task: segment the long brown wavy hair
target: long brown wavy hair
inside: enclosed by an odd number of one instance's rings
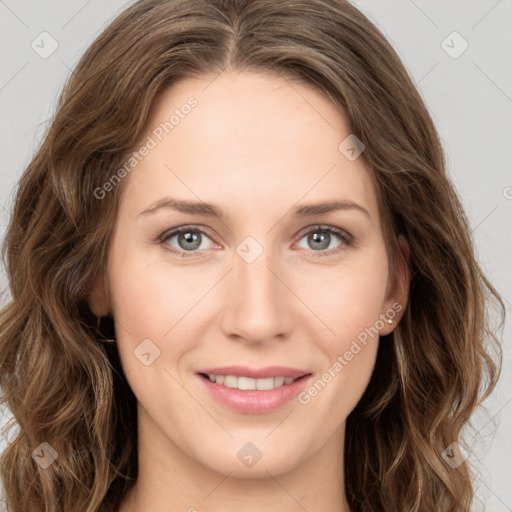
[[[401,254],[396,238],[400,233],[410,242],[410,298],[398,327],[380,343],[375,369],[366,392],[346,421],[345,482],[348,503],[354,512],[469,512],[473,497],[473,474],[467,461],[454,470],[440,455],[454,440],[462,444],[461,432],[476,408],[495,386],[502,366],[498,333],[506,316],[502,300],[477,263],[469,224],[445,167],[442,146],[430,116],[414,84],[394,50],[375,25],[346,0],[140,0],[119,15],[90,46],[65,85],[53,119],[37,152],[21,177],[2,250],[11,295],[0,316],[0,386],[18,428],[0,459],[7,512],[72,512],[115,511],[138,475],[136,400],[125,379],[115,344],[104,342],[113,336],[112,318],[95,318],[87,303],[92,284],[101,275],[108,285],[105,266],[107,249],[123,183],[100,199],[96,195],[142,138],[149,110],[158,94],[184,77],[215,75],[228,68],[269,73],[314,86],[341,110],[355,135],[367,146],[363,156],[377,188],[392,270]],[[41,468],[31,455],[42,442],[48,442],[59,456],[48,468]],[[490,320],[498,310],[499,326]]]

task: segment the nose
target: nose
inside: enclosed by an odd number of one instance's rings
[[[234,267],[224,284],[221,312],[222,317],[221,322],[223,333],[228,337],[254,343],[274,342],[279,339],[284,339],[290,336],[292,329],[294,315],[293,310],[297,305],[297,300],[286,284],[286,280],[276,260],[271,257],[271,251],[265,251],[254,261],[249,263],[237,254],[234,257]]]

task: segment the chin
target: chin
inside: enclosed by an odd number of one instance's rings
[[[267,431],[261,438],[251,441],[246,437],[242,440],[232,439],[229,446],[217,444],[216,446],[202,452],[201,457],[196,461],[214,471],[235,478],[245,479],[250,478],[268,478],[270,474],[275,476],[292,471],[307,454],[298,452],[294,446],[305,446],[298,441],[295,445],[283,446],[262,438],[269,433]],[[204,459],[204,454],[207,450],[210,455],[208,459]]]

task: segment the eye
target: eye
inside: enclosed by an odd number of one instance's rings
[[[341,229],[330,226],[317,225],[310,228],[306,231],[301,233],[301,236],[298,247],[305,249],[309,249],[317,253],[313,256],[328,256],[342,251],[354,243],[352,235]],[[158,238],[159,243],[164,244],[166,249],[183,257],[195,256],[199,256],[201,251],[212,248],[220,248],[220,246],[214,243],[204,230],[194,226],[184,226],[165,232]],[[307,247],[300,246],[300,242],[306,238]]]
[[[330,226],[323,226],[319,225],[311,228],[302,235],[301,242],[305,237],[307,246],[300,248],[310,249],[318,253],[314,256],[326,256],[337,253],[343,250],[347,247],[353,244],[353,237],[344,230]],[[337,238],[338,243],[335,242]]]
[[[159,237],[159,242],[163,244],[171,251],[179,254],[184,257],[191,256],[199,250],[204,250],[212,247],[208,246],[207,240],[211,240],[207,234],[203,230],[193,226],[184,226],[167,232]]]

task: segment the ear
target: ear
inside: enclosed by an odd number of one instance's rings
[[[101,273],[94,280],[89,292],[88,299],[89,307],[95,316],[99,317],[106,316],[110,313],[109,303],[105,289],[104,283]]]
[[[411,279],[409,267],[410,261],[410,247],[406,239],[403,235],[398,235],[398,241],[401,252],[397,259],[395,273],[392,277],[388,291],[388,295],[384,305],[384,309],[383,313],[385,317],[391,319],[392,323],[385,322],[384,328],[379,331],[380,336],[387,335],[393,331],[404,314],[409,295],[410,279]]]

